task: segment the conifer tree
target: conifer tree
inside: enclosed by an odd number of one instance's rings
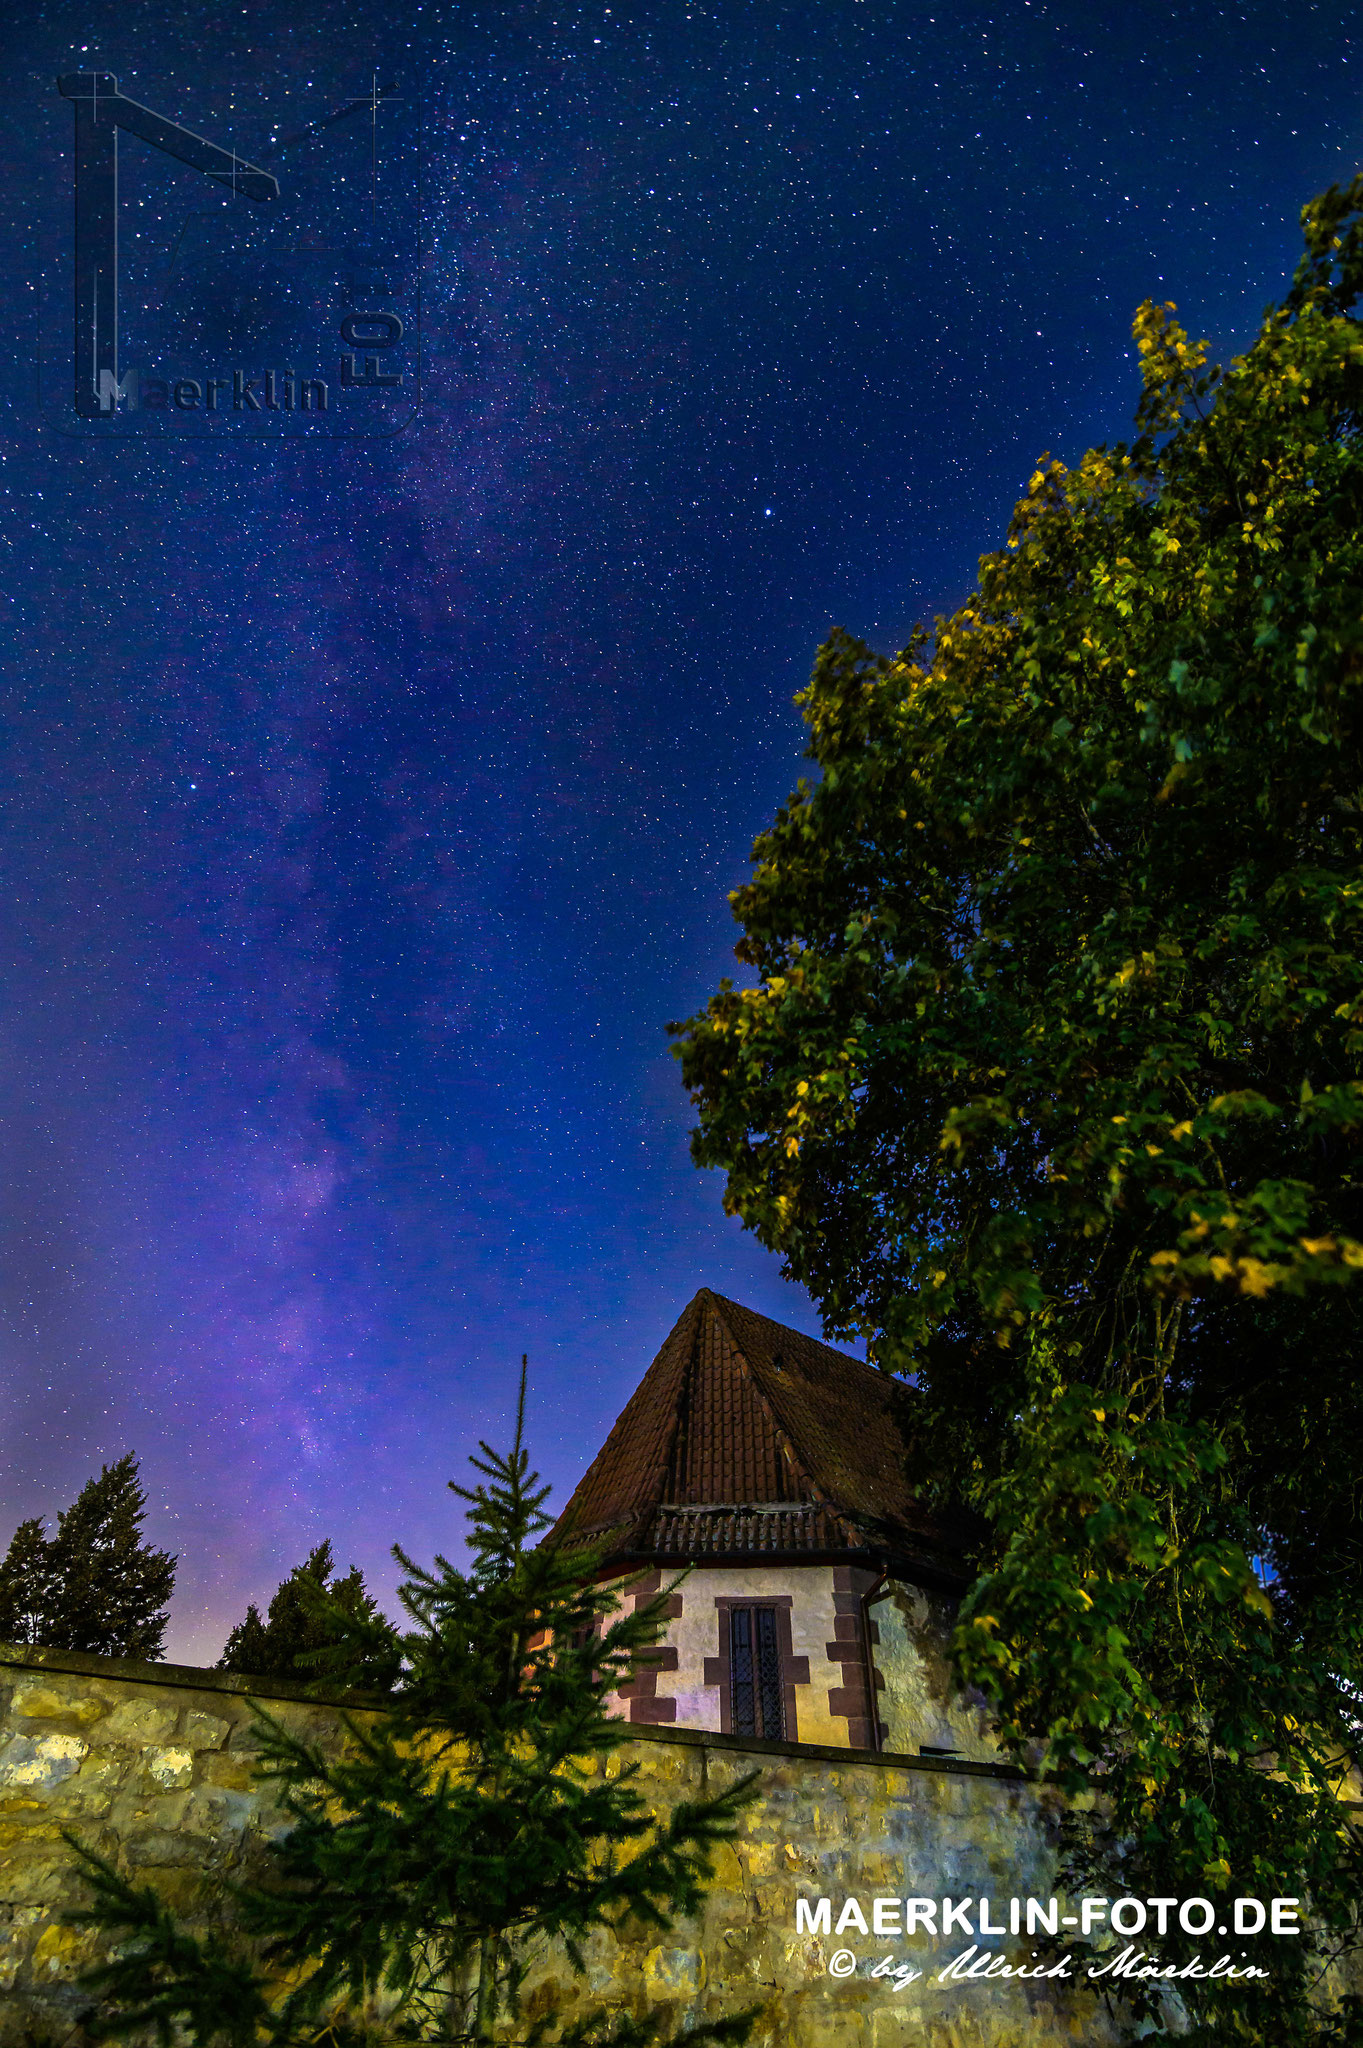
[[[161,1654],[178,1559],[141,1541],[146,1502],[135,1456],[129,1453],[88,1482],[72,1506],[59,1515],[57,1535],[45,1539],[41,1519],[22,1523],[0,1568],[0,1637],[56,1648],[151,1661]]]
[[[49,1546],[44,1538],[42,1521],[35,1517],[20,1524],[0,1565],[0,1641],[29,1644],[43,1640],[41,1632],[49,1613],[51,1576]]]
[[[503,1456],[481,1442],[474,1488],[451,1487],[467,1504],[472,1567],[463,1573],[441,1556],[430,1571],[394,1550],[408,1576],[399,1593],[410,1625],[399,1633],[372,1615],[332,1610],[339,1638],[332,1673],[370,1673],[386,1649],[394,1674],[388,1696],[371,1716],[346,1718],[346,1754],[336,1759],[256,1706],[262,1775],[275,1783],[292,1826],[270,1843],[267,1874],[233,1893],[234,1931],[202,1940],[183,1930],[149,1887],[134,1887],[109,1863],[76,1845],[94,1896],[82,1918],[114,1936],[115,1956],[86,1979],[101,1995],[100,2030],[128,2033],[149,2026],[198,2048],[297,2048],[325,2037],[348,2044],[423,2041],[465,2048],[499,2039],[590,2048],[641,2048],[660,2034],[650,2020],[601,2007],[564,2028],[554,2012],[522,2024],[519,1996],[527,1968],[557,1938],[579,1971],[586,1937],[630,1917],[661,1929],[700,1906],[714,1846],[731,1835],[749,1778],[713,1799],[680,1803],[664,1821],[649,1813],[630,1766],[608,1772],[605,1763],[630,1733],[607,1702],[663,1632],[665,1594],[627,1614],[598,1578],[596,1552],[533,1542],[550,1523],[523,1444],[524,1365],[513,1449]],[[685,2032],[687,2044],[744,2041],[752,2021],[746,2012]]]
[[[319,1655],[337,1640],[335,1614],[338,1609],[356,1620],[378,1620],[380,1611],[365,1589],[362,1573],[355,1566],[343,1577],[336,1575],[330,1540],[324,1540],[279,1586],[270,1602],[264,1620],[253,1602],[243,1621],[232,1630],[216,1669],[308,1682],[318,1677]]]

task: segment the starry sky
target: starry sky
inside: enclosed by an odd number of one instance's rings
[[[26,8],[5,52],[0,605],[6,615],[0,705],[0,1545],[23,1515],[55,1516],[102,1461],[136,1451],[150,1499],[149,1534],[181,1556],[168,1655],[211,1662],[231,1625],[325,1534],[387,1594],[390,1546],[458,1549],[458,1508],[445,1489],[480,1434],[505,1441],[519,1354],[530,1353],[532,1446],[561,1503],[686,1301],[703,1284],[814,1333],[818,1317],[688,1161],[690,1113],[664,1033],[733,969],[727,894],[802,763],[795,694],[833,623],[888,649],[963,596],[1041,450],[1067,458],[1126,431],[1137,392],[1129,320],[1143,297],[1170,298],[1220,355],[1241,347],[1294,265],[1300,204],[1363,161],[1361,11],[1313,5],[846,0],[474,7],[269,0]],[[41,365],[68,362],[72,123],[56,74],[95,67],[137,98],[299,181],[280,129],[308,133],[383,82],[385,140],[413,233],[385,287],[419,308],[420,410],[392,435],[206,438],[55,424]],[[193,212],[201,284],[245,216],[135,140],[122,145],[130,348]],[[335,125],[339,163],[354,165],[364,117]]]

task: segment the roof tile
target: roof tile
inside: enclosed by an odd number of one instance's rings
[[[893,1382],[876,1369],[703,1288],[684,1311],[555,1524],[555,1533],[606,1542],[611,1555],[804,1554],[891,1548],[943,1554],[942,1538],[908,1486],[903,1443],[890,1412]]]

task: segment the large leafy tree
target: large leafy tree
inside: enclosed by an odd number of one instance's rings
[[[888,659],[835,633],[802,700],[818,780],[802,783],[756,846],[754,878],[732,898],[752,987],[723,987],[680,1031],[684,1075],[700,1113],[694,1157],[727,1173],[727,1204],[816,1296],[832,1333],[859,1334],[916,1389],[905,1413],[921,1462],[983,1513],[979,1574],[957,1631],[959,1670],[993,1694],[1005,1736],[1075,1785],[1100,1782],[1109,1826],[1076,1845],[1077,1864],[1147,1892],[1309,1894],[1317,1934],[1263,1945],[1270,1981],[1228,1993],[1185,1987],[1204,2041],[1334,2039],[1315,1965],[1357,1935],[1360,1861],[1336,1795],[1357,1729],[1363,1662],[1363,716],[1363,178],[1304,209],[1305,256],[1245,355],[1214,369],[1165,307],[1146,303],[1134,324],[1144,379],[1135,439],[1065,466],[1044,458],[967,604]]]
[[[666,1621],[665,1593],[626,1613],[588,1551],[533,1543],[550,1522],[522,1440],[524,1377],[514,1447],[506,1456],[480,1445],[479,1486],[452,1489],[468,1502],[473,1569],[463,1574],[442,1557],[431,1571],[394,1552],[409,1575],[399,1592],[411,1626],[398,1633],[369,1607],[333,1603],[331,1674],[368,1681],[388,1662],[389,1694],[370,1716],[348,1718],[346,1751],[337,1757],[257,1708],[263,1776],[275,1783],[291,1825],[271,1840],[266,1869],[220,1901],[221,1931],[203,1938],[176,1920],[151,1887],[134,1885],[109,1862],[76,1845],[95,1896],[83,1918],[115,1937],[114,1957],[90,1976],[98,2031],[137,2034],[145,2029],[204,2048],[296,2048],[329,2040],[341,2048],[418,2041],[458,2048],[507,2039],[591,2048],[644,2048],[669,2030],[625,2009],[520,2010],[526,1967],[556,1936],[580,1970],[587,1936],[629,1918],[661,1929],[700,1906],[715,1845],[731,1835],[750,1780],[702,1802],[679,1802],[665,1821],[651,1814],[635,1782],[638,1767],[611,1762],[630,1729],[609,1712],[609,1697],[656,1644]],[[684,2031],[677,2043],[741,2043],[750,2031],[750,2012]]]
[[[169,1618],[167,1604],[173,1590],[177,1559],[142,1540],[147,1499],[139,1481],[137,1459],[130,1453],[90,1480],[70,1507],[59,1515],[56,1535],[47,1539],[40,1519],[21,1523],[0,1566],[0,1639],[141,1660],[159,1659]]]

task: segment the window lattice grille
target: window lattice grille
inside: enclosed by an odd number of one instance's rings
[[[784,1739],[783,1692],[776,1610],[759,1606],[730,1609],[730,1658],[733,1732],[775,1740]]]

